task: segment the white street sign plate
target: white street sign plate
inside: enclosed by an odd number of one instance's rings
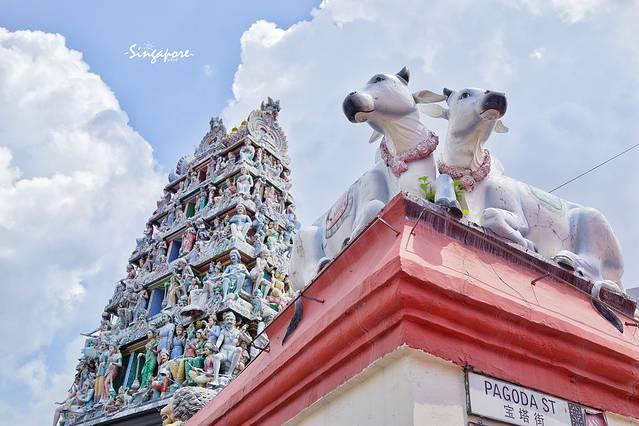
[[[468,387],[469,409],[472,414],[516,425],[527,426],[572,426],[568,402],[559,398],[507,382],[468,371],[467,375]]]

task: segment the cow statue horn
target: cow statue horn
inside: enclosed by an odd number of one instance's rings
[[[401,79],[402,79],[405,84],[408,84],[410,76],[410,74],[409,69],[405,66],[395,75]]]

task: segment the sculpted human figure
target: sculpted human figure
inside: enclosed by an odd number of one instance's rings
[[[225,187],[224,192],[227,197],[231,196],[237,192],[237,189],[234,183],[231,178],[227,178],[225,181]]]
[[[231,238],[237,240],[246,241],[246,236],[252,224],[252,220],[246,213],[246,209],[243,204],[238,204],[236,210],[236,214],[232,216],[230,220]]]
[[[182,244],[180,248],[180,254],[183,255],[188,253],[192,250],[196,240],[197,232],[196,228],[189,222],[187,222],[187,229],[184,234],[182,238]]]
[[[207,205],[208,197],[208,193],[206,189],[207,188],[201,187],[200,192],[196,201],[195,207],[195,211],[196,215],[197,213],[205,210]]]
[[[240,151],[240,160],[248,162],[252,162],[255,153],[255,149],[252,145],[251,141],[248,139],[246,139],[245,142]]]
[[[159,354],[163,351],[169,352],[171,348],[171,344],[175,328],[175,324],[171,322],[171,316],[166,312],[162,314],[162,326],[159,327],[158,332],[158,337],[157,350]],[[158,357],[158,363],[160,361]]]
[[[254,184],[253,179],[246,168],[242,167],[240,174],[240,176],[236,179],[236,183],[237,193],[242,194],[246,198],[250,198],[251,190]]]
[[[105,388],[104,384],[108,366],[109,360],[109,352],[108,348],[104,342],[100,342],[98,348],[100,354],[98,358],[98,365],[96,373],[95,390],[94,394],[95,394],[97,400],[101,401],[104,395],[106,394],[108,399],[108,392],[105,392]]]
[[[169,390],[171,377],[169,354],[166,350],[160,351],[159,360],[158,375],[151,382],[151,387],[154,391],[156,397],[161,397]]]
[[[175,275],[172,275],[167,283],[165,283],[166,295],[164,301],[165,306],[172,307],[176,305],[180,296],[182,291],[180,283]]]
[[[215,385],[219,384],[219,376],[222,363],[228,363],[227,375],[231,377],[239,361],[243,349],[239,345],[239,341],[243,340],[250,344],[252,337],[246,333],[246,325],[239,329],[236,325],[236,318],[234,312],[226,311],[223,317],[223,323],[221,331],[216,343],[219,352],[213,356],[214,365],[213,370],[214,375],[212,380]]]
[[[191,382],[203,387],[214,380],[215,376],[215,367],[214,344],[206,343],[204,347],[204,354],[203,368],[199,368],[194,366],[189,370],[189,375]]]
[[[197,329],[195,333],[196,334],[195,338],[189,341],[184,355],[185,361],[185,373],[186,379],[189,384],[194,384],[193,379],[190,374],[190,371],[194,368],[202,368],[203,366],[205,356],[205,350],[206,340],[204,336],[205,331],[202,329]]]
[[[174,225],[176,218],[176,205],[177,204],[173,203],[170,206],[168,214],[167,212],[166,220],[166,224],[168,228],[172,227]]]
[[[104,386],[102,390],[101,400],[108,400],[111,393],[115,394],[116,391],[113,386],[114,381],[116,380],[120,371],[122,367],[122,356],[118,348],[114,345],[109,345],[107,367],[104,382]]]
[[[245,281],[250,275],[246,267],[241,261],[241,257],[238,250],[232,250],[230,253],[230,257],[231,263],[227,265],[224,269],[222,284],[224,300],[232,296],[237,297],[242,288]]]
[[[268,250],[262,249],[260,252],[258,257],[256,258],[254,267],[250,270],[250,276],[253,283],[252,289],[251,293],[253,293],[263,285],[265,285],[267,289],[271,284],[264,276],[265,272],[272,270],[268,263],[268,258],[269,254]]]
[[[217,342],[217,338],[218,338],[221,332],[221,328],[217,321],[215,314],[211,314],[208,320],[206,328],[207,332],[207,339],[213,346]]]
[[[141,372],[140,384],[142,388],[146,388],[150,385],[150,381],[154,376],[157,365],[158,347],[158,341],[155,330],[151,329],[147,332],[147,343],[145,344],[144,361],[144,365]],[[142,355],[142,354],[138,354],[138,364]]]

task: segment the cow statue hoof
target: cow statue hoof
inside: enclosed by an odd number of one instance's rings
[[[324,269],[332,260],[332,259],[328,257],[324,257],[318,262],[317,271],[318,273]]]
[[[441,200],[436,200],[435,204],[439,205],[439,206],[444,208],[450,215],[457,219],[461,219],[463,216],[463,212],[460,203],[456,200],[439,199]]]
[[[450,214],[457,219],[461,219],[463,216],[463,212],[460,204],[457,200],[453,180],[449,175],[441,174],[437,178],[436,183],[435,204],[445,209]]]

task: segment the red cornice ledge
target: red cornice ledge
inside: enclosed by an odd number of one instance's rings
[[[488,243],[479,248],[446,235],[431,225],[442,218],[426,208],[418,226],[409,212],[416,204],[400,195],[391,201],[376,220],[331,263],[307,290],[306,294],[325,303],[304,299],[304,316],[298,328],[283,345],[282,340],[293,313],[291,305],[266,329],[271,340],[270,352],[264,352],[187,424],[191,426],[201,425],[282,424],[359,373],[375,361],[404,344],[460,365],[598,409],[639,418],[639,335],[636,327],[627,327],[622,335],[594,310],[588,296],[574,287],[550,276],[531,284],[541,273],[536,269],[501,255]]]

